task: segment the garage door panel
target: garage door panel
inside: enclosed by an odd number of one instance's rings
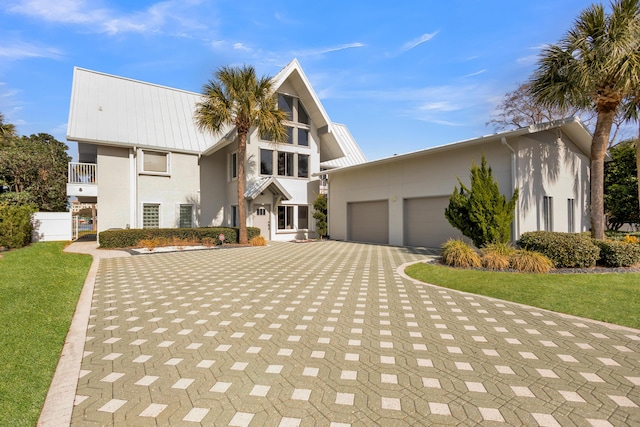
[[[379,201],[355,202],[348,203],[348,240],[362,242],[388,244],[389,238],[389,208],[387,199]]]
[[[462,234],[456,229],[450,225],[444,214],[445,209],[449,203],[449,196],[441,196],[439,197],[431,197],[407,199],[404,200],[404,244],[407,246],[418,246],[439,248],[448,238],[463,238]]]

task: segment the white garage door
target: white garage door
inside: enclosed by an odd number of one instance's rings
[[[359,202],[348,203],[348,240],[362,242],[388,244],[389,238],[389,209],[387,199],[381,201]]]
[[[404,199],[404,242],[405,246],[414,246],[438,248],[450,238],[462,238],[462,234],[456,229],[450,225],[444,214],[445,209],[449,203],[449,196],[443,196],[439,197],[432,197]]]

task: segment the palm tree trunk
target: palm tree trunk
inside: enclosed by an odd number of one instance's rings
[[[598,113],[596,125],[591,148],[591,231],[593,239],[605,239],[604,199],[603,195],[604,181],[604,161],[609,140],[609,137],[615,115],[616,109],[607,108],[606,106],[598,106]]]
[[[638,119],[638,136],[636,142],[636,157],[637,175],[638,195],[639,213],[640,211],[640,116]],[[639,105],[638,109],[639,107],[640,109],[640,103]]]
[[[246,219],[245,196],[244,198],[245,188],[245,168],[246,144],[247,132],[238,133],[238,161],[237,188],[238,205],[239,225],[239,244],[247,244],[248,242]]]

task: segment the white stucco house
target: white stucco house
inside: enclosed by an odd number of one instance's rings
[[[472,161],[479,165],[484,154],[502,193],[511,198],[515,187],[520,191],[512,230],[512,240],[516,241],[523,232],[542,230],[565,232],[582,232],[590,229],[589,204],[589,182],[591,135],[578,119],[571,118],[564,120],[532,126],[355,165],[334,169],[328,172],[329,198],[329,234],[332,239],[379,243],[403,246],[438,247],[448,239],[462,237],[459,231],[449,224],[444,214],[458,177],[468,186]]]
[[[68,195],[77,197],[81,203],[99,203],[97,230],[155,227],[237,226],[237,145],[234,128],[216,136],[197,130],[193,116],[200,94],[75,67],[74,72],[67,135],[67,139],[78,143],[78,161],[69,165]],[[293,60],[273,78],[279,105],[288,112],[289,143],[277,144],[261,138],[256,129],[251,129],[247,142],[246,178],[247,226],[260,227],[262,236],[270,240],[288,240],[315,236],[315,223],[311,217],[312,203],[319,193],[322,181],[320,171],[362,163],[366,159],[346,127],[331,121],[297,60]]]

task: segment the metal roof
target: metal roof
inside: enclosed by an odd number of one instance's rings
[[[171,151],[201,153],[217,141],[212,135],[198,130],[193,120],[193,111],[200,98],[200,94],[106,74],[76,67],[74,71],[74,76],[67,133],[67,139],[73,141],[124,146],[149,147]]]
[[[341,167],[323,172],[328,174],[338,173],[345,170],[352,170],[364,167],[389,163],[429,155],[440,152],[444,152],[471,146],[505,138],[512,138],[524,135],[555,129],[568,135],[571,139],[585,155],[590,156],[590,149],[592,141],[592,136],[579,119],[575,117],[539,124],[532,125],[508,131],[501,132],[467,140],[447,144],[398,155],[388,157],[350,166]]]
[[[341,167],[351,166],[366,162],[366,158],[350,132],[346,126],[342,124],[333,123],[333,128],[335,131],[336,138],[345,156],[339,158],[323,162],[320,165],[322,169],[331,169]]]
[[[275,194],[279,194],[285,200],[289,200],[293,197],[288,193],[284,187],[276,178],[272,177],[263,177],[256,179],[252,182],[248,184],[244,194],[246,199],[250,200],[254,200],[263,192],[268,188]]]
[[[201,94],[75,67],[67,132],[67,139],[73,141],[117,146],[154,148],[170,151],[195,153],[207,155],[232,142],[236,131],[230,126],[215,136],[199,130],[194,122],[193,113],[201,98]],[[291,84],[302,101],[311,119],[318,129],[321,161],[337,159],[344,156],[343,145],[338,140],[338,133],[344,133],[341,127],[332,123],[298,62],[295,58],[272,79],[276,90],[285,82]]]

